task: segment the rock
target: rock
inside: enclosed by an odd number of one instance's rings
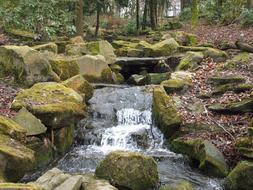
[[[55,41],[55,42],[58,47],[58,54],[64,54],[66,49],[66,47],[69,43],[69,41],[67,40],[59,40]]]
[[[74,141],[74,126],[73,124],[68,127],[65,127],[58,130],[60,131],[56,131],[54,137],[55,141],[55,145],[57,154],[62,156],[63,155],[70,149]]]
[[[82,190],[117,190],[117,188],[116,188],[109,183],[108,181],[104,180],[98,180],[96,179],[92,176],[85,175],[84,177],[83,175],[83,179]]]
[[[253,164],[252,162],[244,161],[239,162],[236,167],[231,171],[226,179],[225,185],[227,190],[239,190],[237,189],[244,190],[251,190],[253,186],[252,175],[253,177]]]
[[[82,183],[82,176],[72,176],[70,177],[57,187],[53,190],[80,190]]]
[[[117,75],[113,72],[112,71],[110,68],[106,68],[108,69],[104,69],[102,72],[101,77],[101,81],[103,81],[103,83],[116,84],[120,84],[120,81],[116,81],[118,80]],[[119,80],[121,80],[120,77]]]
[[[237,139],[236,138],[236,142],[235,145],[236,149],[239,153],[241,155],[244,157],[251,159],[253,158],[253,138],[251,137],[241,137]]]
[[[181,31],[176,31],[178,32],[170,33],[170,37],[171,35],[170,39],[172,36],[180,45],[187,46],[193,46],[197,45],[197,36],[194,34],[188,33]],[[167,39],[169,38],[168,34],[167,36],[163,36],[162,39]]]
[[[144,85],[149,84],[149,78],[146,76],[134,74],[134,75],[131,76],[127,81],[128,84],[137,85]]]
[[[74,37],[69,40],[71,42],[69,43],[75,44],[84,43],[83,37],[81,36],[77,36],[75,37]]]
[[[251,136],[252,138],[253,134],[253,118],[252,118],[249,124],[248,131],[249,136]]]
[[[170,138],[180,127],[182,121],[180,116],[176,109],[176,108],[173,101],[171,97],[167,95],[165,91],[161,88],[154,88],[153,95],[153,111],[154,117],[159,129],[163,132],[166,138]]]
[[[58,47],[55,43],[51,42],[50,43],[41,45],[33,46],[32,48],[38,51],[46,51],[51,52],[55,54],[59,53],[58,52]]]
[[[244,99],[238,102],[234,102],[225,104],[214,104],[208,107],[209,110],[217,112],[239,113],[252,112],[253,110],[253,97],[249,97],[251,98]]]
[[[39,119],[38,119],[25,108],[23,107],[15,116],[13,120],[19,124],[21,126],[27,130],[26,135],[29,136],[39,135],[45,133],[47,130],[47,128],[43,125]]]
[[[119,186],[126,187],[135,190],[145,190],[149,188],[155,187],[158,183],[159,178],[158,177],[157,165],[153,158],[138,153],[123,151],[115,151],[106,156],[106,157],[97,167],[95,173],[96,177],[108,180],[113,184]]]
[[[86,81],[82,75],[77,75],[67,80],[62,83],[63,85],[69,88],[71,88],[84,97],[86,102],[88,102],[88,100],[92,98],[94,91],[93,87],[87,80]]]
[[[39,186],[31,184],[27,184],[13,183],[0,183],[0,189],[3,190],[44,190]]]
[[[117,64],[113,64],[111,65],[110,66],[111,70],[116,73],[119,73],[122,69],[123,68],[119,65]]]
[[[192,183],[190,183],[186,181],[181,181],[181,182],[177,184],[172,184],[163,186],[158,190],[193,190],[193,188],[191,184]]]
[[[170,39],[168,39],[157,43],[151,46],[151,51],[150,56],[153,57],[165,56],[169,56],[176,52],[178,47],[179,47],[179,44],[172,38]]]
[[[0,171],[1,174],[4,174],[4,177],[7,181],[16,182],[22,178],[26,172],[30,171],[34,166],[35,157],[34,156],[34,151],[26,147],[19,142],[7,136],[0,134],[0,158],[1,162]]]
[[[53,146],[50,141],[49,139],[45,138],[42,140],[39,138],[37,138],[33,137],[30,141],[26,142],[26,146],[31,149],[35,152],[35,169],[40,169],[48,165],[54,158],[53,150]]]
[[[225,177],[228,173],[228,167],[222,154],[212,143],[206,140],[198,139],[190,139],[186,140],[182,138],[179,138],[172,141],[171,146],[172,151],[188,155],[190,159],[198,161],[199,165],[199,169],[206,173],[204,174],[210,175],[216,177]]]
[[[74,76],[79,74],[80,73],[79,69],[80,70],[79,66],[77,62],[77,58],[72,57],[56,56],[50,56],[48,59],[54,72],[59,76],[61,80],[65,80],[70,78]]]
[[[231,59],[226,61],[223,66],[224,69],[230,69],[239,68],[243,66],[245,66],[249,64],[252,59],[253,61],[253,54],[247,53],[248,52],[243,52],[241,53],[240,53],[235,56]]]
[[[190,72],[186,71],[177,71],[172,73],[171,74],[171,79],[176,80],[182,80],[186,83],[190,85],[192,84],[192,74]]]
[[[113,64],[116,60],[116,55],[114,54],[114,50],[112,46],[109,42],[102,40],[104,41],[98,41],[86,43],[72,44],[67,45],[66,48],[66,53],[69,55],[100,55],[104,56],[107,63],[109,64]]]
[[[37,82],[56,81],[58,80],[58,76],[53,72],[51,66],[45,57],[44,59],[41,53],[27,46],[0,46],[0,76],[8,76],[10,75],[15,77],[15,82],[28,86],[30,86]]]
[[[161,84],[165,90],[167,94],[168,94],[181,91],[185,88],[183,87],[187,87],[188,85],[188,83],[184,83],[186,82],[180,79],[171,79],[169,80],[163,81]]]
[[[243,83],[247,80],[242,76],[238,75],[239,76],[227,76],[223,77],[217,76],[213,76],[208,78],[208,82],[211,84],[216,85],[231,84],[234,84]]]
[[[226,85],[221,85],[215,88],[214,91],[212,91],[211,95],[221,95],[225,93],[225,92],[232,91],[236,93],[242,93],[240,92],[251,91],[249,90],[253,89],[253,85],[251,84],[224,84]]]
[[[78,64],[80,69],[80,74],[84,76],[84,78],[90,82],[100,82],[101,80],[102,73],[104,70],[109,68],[109,67],[105,60],[103,56],[100,55],[96,56],[87,55],[78,58],[77,61]]]
[[[204,56],[202,52],[194,52],[188,51],[190,52],[187,52],[183,59],[180,62],[176,69],[177,70],[186,70],[195,68],[204,58]]]
[[[2,116],[0,116],[0,134],[8,135],[13,138],[17,139],[21,139],[24,138],[27,132],[25,128],[19,125],[19,124],[12,120],[6,117]]]
[[[164,81],[168,79],[169,79],[170,75],[170,73],[149,73],[145,76],[147,76],[149,80],[149,84],[159,84]]]
[[[29,89],[24,90],[19,93],[14,100],[11,107],[16,110],[18,110],[24,107],[26,108],[33,114],[43,122],[47,127],[56,128],[63,127],[71,125],[75,123],[85,116],[85,106],[83,102],[83,98],[76,92],[73,89],[65,87],[64,85],[52,82],[46,83],[38,83]]]

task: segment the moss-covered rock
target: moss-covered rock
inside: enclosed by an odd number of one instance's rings
[[[177,111],[172,98],[166,94],[166,92],[160,87],[156,88],[154,88],[153,95],[153,111],[154,117],[159,129],[163,132],[166,138],[170,138],[179,128],[182,122],[181,117]]]
[[[66,153],[68,152],[71,147],[74,141],[74,126],[73,124],[68,127],[66,127],[62,128],[55,132],[55,137],[54,135],[56,151],[57,155],[61,155],[62,156]]]
[[[189,85],[193,84],[192,83],[192,73],[185,71],[178,71],[171,73],[171,79],[176,80],[182,80]]]
[[[54,81],[58,80],[58,76],[54,73],[47,59],[42,56],[39,52],[27,46],[0,46],[0,76],[13,76],[16,82],[28,86],[30,86],[37,82]]]
[[[39,169],[49,165],[48,164],[54,159],[54,157],[53,146],[50,141],[49,139],[45,138],[42,140],[38,138],[32,137],[31,140],[27,141],[26,144],[27,147],[34,151],[35,155],[35,169]]]
[[[226,179],[226,189],[231,190],[251,190],[253,186],[253,182],[252,178],[253,174],[253,162],[243,161],[239,163],[238,163],[236,167],[231,171]]]
[[[34,166],[35,157],[34,156],[34,151],[31,150],[26,147],[19,142],[7,136],[0,134],[0,154],[1,160],[0,173],[4,174],[4,178],[8,180],[9,181],[15,182],[19,180],[23,177],[25,173],[32,169]]]
[[[73,44],[85,43],[84,42],[83,37],[81,36],[75,36],[77,37],[70,38],[69,42]]]
[[[174,152],[188,155],[193,161],[198,161],[199,165],[199,169],[206,173],[205,174],[217,177],[225,177],[228,173],[228,167],[222,154],[213,144],[208,141],[200,139],[187,139],[179,138],[174,140],[173,140],[171,144],[171,148]]]
[[[251,84],[235,84],[231,83],[229,84],[221,85],[215,88],[214,91],[212,91],[211,95],[220,95],[226,93],[224,92],[232,91],[236,93],[242,93],[240,92],[251,91],[249,90],[253,89],[253,85]]]
[[[107,68],[103,70],[101,76],[101,81],[103,81],[105,83],[116,84],[120,84],[120,82],[117,82],[117,77],[115,73],[109,68]]]
[[[241,53],[240,53],[235,56],[231,59],[226,61],[222,66],[223,69],[234,69],[243,67],[249,64],[250,61],[253,60],[253,54],[247,53],[248,52],[243,52]]]
[[[66,53],[69,55],[100,55],[104,56],[108,64],[113,64],[116,60],[116,55],[114,54],[114,50],[112,46],[109,42],[102,40],[104,41],[98,41],[86,43],[72,44],[67,45],[66,48]]]
[[[147,76],[149,80],[149,84],[159,84],[164,81],[170,78],[170,73],[149,73],[145,76]]]
[[[14,121],[6,117],[2,116],[0,116],[0,134],[8,135],[13,138],[17,139],[21,139],[24,138],[27,132],[27,130]]]
[[[11,183],[0,183],[0,189],[5,190],[44,190],[41,187],[33,184],[27,184]]]
[[[179,44],[174,40],[176,39],[171,38],[166,40],[165,40],[157,43],[151,46],[151,51],[149,56],[152,57],[165,56],[169,56],[176,52],[178,47],[179,47]]]
[[[187,33],[182,31],[178,31],[176,32],[170,33],[171,37],[173,37],[180,45],[187,46],[193,46],[197,45],[197,36],[195,34]],[[163,40],[165,37],[167,36],[163,36]]]
[[[53,56],[49,58],[48,59],[50,64],[54,72],[59,76],[61,80],[65,80],[70,78],[74,76],[79,74],[80,73],[80,69],[77,60],[77,58],[70,57],[58,56]]]
[[[176,184],[172,184],[163,186],[158,190],[193,190],[193,188],[191,184],[192,183],[190,183],[186,181],[182,181]]]
[[[83,175],[83,180],[82,189],[89,190],[117,190],[117,188],[113,186],[106,180],[101,180],[97,179],[93,176],[89,175]]]
[[[86,80],[84,78],[82,75],[77,75],[67,80],[62,83],[63,85],[74,90],[85,98],[85,101],[88,102],[88,100],[92,98],[94,91],[94,89],[92,85]]]
[[[47,128],[43,125],[39,119],[38,119],[25,108],[24,107],[15,115],[16,116],[12,119],[16,122],[26,130],[26,135],[29,136],[39,135],[45,133],[47,130]]]
[[[188,83],[184,83],[186,82],[180,79],[168,79],[170,80],[163,81],[161,84],[167,93],[168,94],[176,92],[178,92],[184,89],[184,87],[188,86]]]
[[[190,51],[186,53],[186,54],[180,62],[176,69],[177,70],[185,70],[192,69],[198,65],[196,64],[199,64],[204,58],[204,54],[201,52],[192,52]]]
[[[147,76],[134,74],[134,75],[131,76],[127,81],[128,84],[137,85],[144,85],[149,84],[149,78]]]
[[[40,45],[34,46],[32,48],[38,51],[46,51],[51,52],[57,54],[58,52],[58,46],[54,43],[53,42],[49,43]]]
[[[239,75],[235,76],[213,76],[208,78],[208,83],[215,85],[233,84],[244,83],[246,80],[243,76]]]
[[[106,156],[106,158],[96,167],[95,175],[100,178],[108,180],[114,185],[126,187],[135,190],[145,190],[156,186],[159,180],[158,176],[157,165],[153,158],[143,155],[139,153],[120,151],[115,151]]]
[[[38,83],[29,89],[24,90],[19,93],[14,100],[12,104],[12,109],[18,110],[24,107],[28,110],[43,122],[47,127],[51,127],[55,128],[67,126],[74,123],[81,118],[85,116],[85,106],[83,102],[83,98],[76,92],[73,89],[65,87],[64,85],[52,82],[46,83]]]
[[[236,138],[236,142],[235,145],[236,149],[239,153],[241,155],[244,157],[252,159],[253,157],[253,138],[251,137],[241,137],[237,139]]]
[[[248,131],[248,135],[252,137],[253,135],[253,118],[252,118],[249,124]]]

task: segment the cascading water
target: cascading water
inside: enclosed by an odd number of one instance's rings
[[[116,150],[124,150],[137,151],[154,157],[158,162],[158,166],[160,177],[162,183],[176,183],[182,180],[186,180],[192,183],[198,190],[222,190],[222,188],[217,180],[209,178],[191,169],[187,160],[181,155],[176,154],[170,151],[164,146],[163,135],[155,125],[152,119],[152,95],[146,87],[132,87],[130,88],[105,88],[96,90],[94,96],[90,101],[90,109],[91,116],[80,123],[79,129],[76,134],[77,144],[64,158],[60,160],[57,167],[68,172],[94,172],[96,165],[110,152]]]

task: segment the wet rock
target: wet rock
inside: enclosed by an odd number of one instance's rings
[[[53,71],[47,59],[42,56],[39,52],[27,46],[0,46],[0,76],[8,76],[10,75],[14,77],[16,82],[22,84],[26,86],[30,86],[38,82],[53,81],[57,81],[58,77]]]
[[[96,41],[94,42],[84,43],[74,44],[70,44],[66,46],[66,53],[69,55],[80,55],[78,56],[85,55],[101,55],[106,58],[105,59],[108,64],[113,64],[116,60],[116,55],[114,54],[114,50],[112,46],[109,42],[105,41]]]
[[[62,56],[49,56],[48,59],[54,72],[59,76],[61,80],[65,80],[70,78],[74,76],[79,74],[80,73],[80,69],[77,60],[77,58]]]
[[[163,186],[158,190],[193,190],[193,188],[191,184],[192,183],[190,183],[186,181],[181,181],[181,182],[177,184],[172,184]]]
[[[85,101],[88,102],[88,100],[92,98],[94,91],[94,90],[91,84],[87,81],[86,81],[82,75],[77,75],[67,80],[62,83],[63,85],[74,90],[85,98]]]
[[[68,151],[69,151],[74,141],[74,126],[73,124],[68,127],[65,127],[58,130],[60,131],[56,131],[54,137],[55,142],[54,142],[56,149],[57,154],[62,156],[63,155]]]
[[[128,84],[139,85],[144,85],[149,84],[149,78],[146,76],[140,75],[134,74],[136,75],[132,75],[127,81]]]
[[[12,120],[6,117],[2,116],[0,116],[0,134],[8,135],[13,138],[17,139],[21,139],[21,138],[25,137],[25,136],[27,132],[25,128],[19,125],[19,124]]]
[[[44,137],[42,141],[40,138],[38,138],[32,137],[32,139],[27,141],[26,144],[26,146],[35,152],[35,168],[38,169],[42,168],[46,166],[52,161],[54,157],[53,150],[53,146],[50,141],[49,139],[45,138]]]
[[[0,189],[5,190],[44,190],[41,187],[33,184],[26,184],[10,183],[0,183]]]
[[[204,58],[204,54],[201,52],[194,52],[190,51],[186,53],[186,54],[180,62],[176,69],[177,70],[186,70],[195,68]]]
[[[241,137],[237,139],[236,138],[236,142],[235,145],[236,149],[240,155],[242,155],[244,157],[252,159],[253,157],[253,138],[251,137]]]
[[[170,138],[179,128],[181,124],[182,121],[180,116],[176,109],[176,108],[173,101],[171,97],[167,95],[163,88],[154,88],[153,95],[153,111],[154,117],[159,129],[163,132],[166,138]]]
[[[222,154],[212,143],[206,140],[198,139],[190,139],[186,140],[182,138],[178,138],[178,139],[173,140],[171,144],[171,148],[174,152],[189,155],[190,159],[198,161],[199,165],[198,164],[199,169],[206,173],[204,174],[210,175],[216,177],[225,177],[228,173],[228,167]]]
[[[208,83],[215,85],[233,84],[243,83],[247,80],[242,76],[238,75],[239,76],[227,76],[223,77],[217,76],[213,76],[208,78]]]
[[[42,52],[46,51],[51,52],[57,54],[58,52],[58,46],[54,43],[53,42],[49,43],[40,45],[34,46],[32,48],[38,51],[42,51]]]
[[[145,190],[156,186],[158,182],[158,174],[156,162],[151,157],[145,156],[139,153],[120,151],[115,151],[106,156],[106,157],[97,167],[95,173],[96,177],[108,180],[113,184],[118,186],[125,187],[135,190]]]
[[[231,171],[226,179],[226,189],[231,190],[239,190],[237,189],[244,190],[251,190],[253,186],[252,175],[253,177],[253,163],[251,162],[245,161],[241,161],[241,162],[237,164],[237,166]]]
[[[24,107],[26,108],[33,114],[43,122],[47,127],[56,128],[63,127],[71,125],[76,122],[81,118],[85,117],[85,106],[83,102],[83,98],[76,92],[73,89],[65,87],[64,85],[52,82],[46,83],[39,83],[35,84],[32,88],[21,91],[16,97],[13,102],[11,107],[16,110],[18,110]]]
[[[34,165],[35,158],[34,155],[34,151],[26,147],[19,142],[7,136],[0,134],[0,145],[1,143],[0,150],[0,161],[1,159],[0,173],[4,175],[4,179],[8,180],[9,181],[15,182],[19,180],[23,177],[25,173],[33,169]]]
[[[45,133],[47,130],[47,128],[43,125],[39,119],[38,119],[25,108],[24,107],[15,115],[16,116],[12,119],[16,122],[21,126],[27,130],[26,135],[29,136],[39,135]]]
[[[70,177],[57,187],[53,190],[80,190],[81,184],[82,186],[82,176],[78,176],[79,175],[75,176],[72,176]]]

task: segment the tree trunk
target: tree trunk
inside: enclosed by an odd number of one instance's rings
[[[75,23],[76,31],[77,35],[78,35],[82,36],[83,34],[83,19],[84,15],[83,10],[84,4],[83,0],[79,0],[76,2],[75,11],[76,9],[76,14]]]
[[[181,11],[188,7],[189,7],[190,3],[190,0],[181,0]]]
[[[100,9],[100,4],[97,0],[96,7],[97,11],[96,26],[95,35],[96,39],[98,36],[100,25],[100,15],[101,7]]]
[[[145,0],[145,4],[144,9],[143,18],[142,29],[145,30],[147,25],[147,13],[148,9],[147,11],[148,7],[148,0]]]
[[[192,0],[191,10],[192,16],[192,26],[195,27],[197,26],[198,22],[198,0]]]
[[[151,0],[149,1],[150,13],[150,17],[151,27],[154,31],[155,30],[157,26],[156,22],[156,18],[155,14],[156,16],[155,5],[155,0]]]
[[[247,0],[247,8],[249,9],[253,9],[253,0]]]
[[[138,31],[140,27],[139,16],[139,11],[140,7],[139,0],[136,0],[136,27],[137,31]]]

